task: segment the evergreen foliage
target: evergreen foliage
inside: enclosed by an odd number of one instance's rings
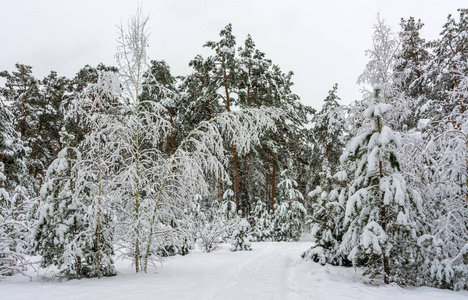
[[[96,262],[97,257],[95,239],[94,241],[93,221],[94,213],[90,213],[90,202],[86,190],[79,189],[77,185],[78,162],[81,158],[81,154],[76,148],[70,147],[71,142],[74,137],[65,131],[60,131],[61,142],[65,145],[48,169],[45,183],[41,189],[41,201],[38,213],[38,220],[36,225],[34,251],[44,257],[40,264],[44,267],[52,264],[58,266],[62,275],[67,278],[97,277],[97,269],[100,268],[104,276],[115,275],[113,262],[110,256],[113,252],[111,243],[101,251],[106,254],[99,267]]]
[[[410,270],[415,260],[416,252],[417,226],[415,218],[422,215],[420,198],[408,191],[405,180],[399,172],[400,168],[397,151],[401,142],[395,133],[388,127],[384,125],[386,119],[390,115],[391,105],[380,102],[380,90],[376,89],[374,101],[367,104],[365,115],[371,122],[363,132],[352,140],[342,157],[343,162],[347,159],[356,160],[358,167],[354,178],[351,183],[345,215],[344,226],[348,229],[343,237],[342,250],[349,253],[348,258],[355,264],[364,264],[372,277],[380,276],[386,284],[391,280],[406,283],[406,277],[405,270]]]
[[[250,225],[248,221],[243,218],[238,222],[237,227],[232,234],[231,243],[232,247],[232,251],[248,251],[252,250],[251,247],[251,237],[249,233]]]

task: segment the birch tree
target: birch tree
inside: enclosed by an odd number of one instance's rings
[[[225,182],[229,181],[228,159],[223,143],[227,141],[241,151],[248,151],[252,145],[259,143],[262,132],[275,129],[275,122],[282,114],[281,110],[268,108],[241,110],[222,114],[208,121],[202,122],[186,136],[174,153],[167,159],[162,161],[162,175],[153,187],[156,192],[151,204],[152,210],[151,222],[148,228],[149,232],[146,242],[145,265],[145,272],[150,261],[151,246],[154,241],[154,229],[158,215],[163,207],[172,207],[182,212],[190,204],[189,199],[193,199],[194,194],[209,196],[212,188],[210,184],[210,178],[215,178],[215,182],[219,179]],[[174,215],[175,222],[181,222],[180,215]]]
[[[164,117],[166,109],[159,104],[142,98],[144,75],[149,69],[146,51],[148,44],[149,35],[147,28],[148,17],[144,17],[140,7],[134,16],[129,19],[127,28],[119,26],[118,52],[116,56],[119,71],[118,75],[122,87],[120,115],[116,120],[114,132],[109,132],[110,143],[114,146],[114,156],[110,157],[113,167],[115,188],[113,186],[114,199],[118,199],[115,204],[118,209],[118,223],[116,229],[116,237],[122,247],[127,250],[126,255],[131,256],[137,273],[142,269],[141,260],[144,247],[142,243],[142,236],[145,232],[149,200],[153,192],[152,188],[155,179],[161,172],[157,164],[162,160],[161,153],[158,149],[159,140],[170,130],[170,124]]]

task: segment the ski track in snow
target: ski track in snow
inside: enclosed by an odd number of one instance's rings
[[[127,262],[117,262],[118,276],[109,278],[73,280],[66,282],[46,282],[39,276],[34,276],[31,283],[28,278],[21,276],[9,277],[0,282],[0,300],[19,300],[104,299],[118,300],[159,299],[229,300],[233,299],[240,300],[292,300],[315,299],[319,300],[336,299],[368,299],[385,300],[389,299],[408,300],[437,300],[446,299],[455,300],[468,299],[468,291],[455,292],[424,287],[420,288],[401,288],[397,286],[374,286],[363,283],[363,278],[352,268],[325,266],[301,259],[300,255],[311,246],[312,242],[284,243],[253,243],[253,251],[229,252],[229,245],[222,245],[220,249],[211,253],[195,252],[183,257],[179,256],[168,258],[162,267],[149,269],[148,274],[140,273],[136,275]]]

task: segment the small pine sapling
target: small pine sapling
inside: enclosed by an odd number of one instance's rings
[[[232,251],[248,251],[252,250],[251,247],[251,236],[249,232],[251,227],[248,221],[244,218],[242,218],[233,233],[231,239]]]

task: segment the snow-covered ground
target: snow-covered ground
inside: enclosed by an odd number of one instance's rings
[[[300,242],[296,243],[254,243],[251,252],[231,252],[228,245],[223,245],[218,250],[211,253],[195,252],[183,257],[179,256],[167,259],[162,267],[152,270],[147,274],[135,274],[127,262],[117,262],[118,276],[109,278],[73,280],[66,282],[52,282],[43,280],[41,276],[34,276],[32,281],[20,275],[6,278],[0,282],[0,300],[22,300],[45,299],[49,300],[76,299],[116,299],[136,300],[141,299],[192,299],[196,300],[213,299],[234,299],[238,300],[261,299],[316,299],[320,300],[333,299],[372,299],[385,300],[389,299],[408,300],[412,299],[429,300],[449,299],[454,300],[468,299],[468,291],[455,292],[430,288],[401,288],[397,286],[374,286],[362,283],[362,279],[353,268],[322,266],[313,262],[301,260],[300,254],[311,246],[312,242]],[[42,275],[45,270],[39,270]]]

